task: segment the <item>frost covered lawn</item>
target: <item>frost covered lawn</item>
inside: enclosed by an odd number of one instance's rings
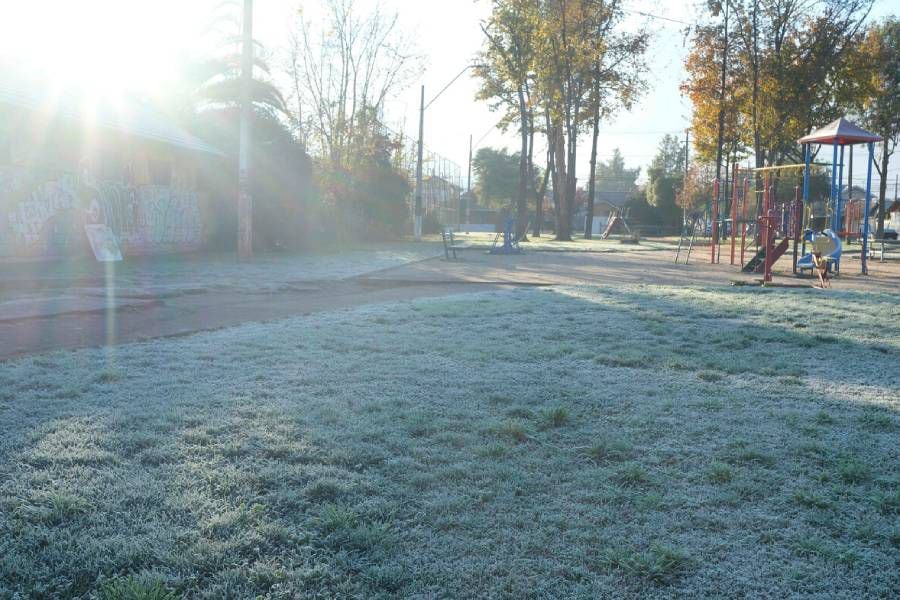
[[[0,598],[63,596],[129,597],[128,590],[213,598],[350,596],[457,597],[786,596],[891,597],[900,586],[900,383],[900,309],[895,296],[837,291],[661,288],[648,286],[623,289],[571,288],[521,290],[364,308],[115,348],[53,354],[0,364]]]

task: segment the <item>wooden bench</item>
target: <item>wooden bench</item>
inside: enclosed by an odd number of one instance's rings
[[[446,260],[457,260],[457,252],[472,247],[467,244],[458,243],[454,238],[454,234],[452,228],[442,228],[441,233]]]

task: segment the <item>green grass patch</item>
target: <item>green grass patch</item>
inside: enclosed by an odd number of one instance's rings
[[[707,478],[712,482],[718,484],[723,484],[731,482],[733,478],[732,468],[728,464],[720,462],[714,462],[708,467],[706,474]]]
[[[669,583],[686,572],[691,562],[687,554],[681,550],[661,545],[653,545],[648,550],[643,552],[631,549],[613,549],[602,552],[598,558],[599,565],[604,569],[621,571],[628,576],[645,579],[658,584]]]
[[[547,427],[556,428],[561,427],[567,423],[569,419],[569,411],[564,407],[558,406],[547,410],[542,413],[544,423]]]
[[[142,577],[128,576],[114,579],[103,584],[98,595],[99,600],[177,600],[181,597],[173,591],[166,588],[162,582]]]

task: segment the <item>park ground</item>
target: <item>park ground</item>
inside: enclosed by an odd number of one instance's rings
[[[489,257],[473,249],[455,263],[442,262],[440,243],[398,244],[322,256],[268,258],[243,264],[205,258],[131,264],[112,272],[72,266],[6,268],[0,282],[0,332],[4,340],[0,365],[0,597],[172,598],[273,597],[796,597],[893,598],[900,586],[900,264],[873,264],[874,277],[862,278],[850,256],[834,289],[825,292],[787,275],[766,289],[728,265],[705,265],[701,248],[689,267],[674,265],[670,240],[632,246],[601,241],[563,246],[536,241],[522,257]]]

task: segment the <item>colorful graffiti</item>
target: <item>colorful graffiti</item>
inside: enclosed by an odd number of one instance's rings
[[[0,173],[0,257],[21,256],[62,256],[85,253],[89,248],[84,230],[85,225],[105,224],[114,232],[125,255],[138,255],[197,250],[203,245],[203,229],[197,192],[156,185],[136,186],[110,182],[90,182],[71,173],[60,174],[51,177],[23,169],[2,169]]]

